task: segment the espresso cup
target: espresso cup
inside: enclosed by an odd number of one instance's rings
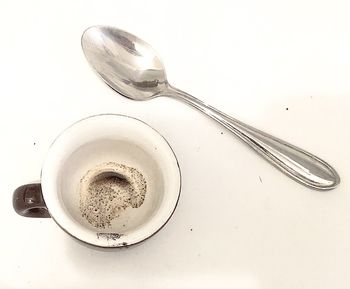
[[[158,132],[142,121],[131,117],[113,114],[103,114],[86,118],[75,123],[62,132],[52,144],[42,167],[40,183],[21,186],[14,192],[13,203],[15,211],[20,215],[28,217],[50,217],[68,234],[83,242],[100,247],[121,247],[136,244],[152,236],[164,226],[172,215],[177,205],[181,188],[181,174],[177,159],[170,145]]]

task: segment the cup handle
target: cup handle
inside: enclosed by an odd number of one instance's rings
[[[15,211],[20,215],[25,217],[44,218],[51,218],[43,198],[42,191],[40,183],[35,183],[33,184],[29,184],[21,186],[14,191],[13,198],[13,206]]]

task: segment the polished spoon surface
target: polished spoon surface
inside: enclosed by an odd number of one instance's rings
[[[218,122],[242,140],[271,163],[293,179],[311,188],[322,190],[329,190],[334,188],[340,183],[340,179],[336,171],[326,162],[306,151],[241,122],[206,104],[194,97],[170,85],[167,80],[164,66],[154,49],[148,44],[134,35],[122,30],[106,26],[94,26],[87,29],[82,36],[82,48],[89,63],[109,86],[119,93],[133,100],[146,100],[161,96],[173,97],[184,102],[197,109]]]

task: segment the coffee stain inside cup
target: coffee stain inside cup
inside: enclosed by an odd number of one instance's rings
[[[114,162],[108,162],[101,164],[90,170],[81,178],[79,191],[80,195],[80,209],[82,216],[92,225],[97,228],[105,228],[111,226],[111,221],[119,217],[122,212],[128,208],[139,208],[144,202],[147,189],[147,184],[145,179],[141,172],[134,168]]]

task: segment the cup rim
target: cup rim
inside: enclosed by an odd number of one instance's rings
[[[139,241],[135,242],[117,242],[112,244],[106,243],[106,246],[99,243],[95,243],[85,240],[64,227],[50,211],[50,206],[47,207],[51,217],[60,228],[65,232],[77,240],[89,245],[97,247],[106,248],[116,248],[127,247],[135,245],[143,242],[150,238],[160,231],[169,221],[173,215],[177,207],[180,198],[182,187],[182,178],[181,169],[178,160],[174,151],[172,147],[165,137],[154,128],[145,122],[135,117],[127,115],[122,114],[110,113],[102,113],[100,114],[90,115],[75,122],[66,128],[62,131],[58,135],[51,144],[48,151],[43,165],[41,171],[40,177],[43,182],[44,170],[46,168],[48,156],[59,139],[73,127],[80,123],[88,120],[94,118],[108,116],[113,116],[130,119],[138,123],[143,125],[152,131],[156,133],[168,148],[170,149],[171,155],[174,159],[176,163],[176,167],[178,172],[178,176],[177,180],[178,184],[178,190],[176,194],[176,200],[171,211],[167,214],[167,218],[162,222],[161,226],[146,236],[143,236]],[[47,198],[45,196],[45,188],[43,185],[43,198],[46,204]]]

